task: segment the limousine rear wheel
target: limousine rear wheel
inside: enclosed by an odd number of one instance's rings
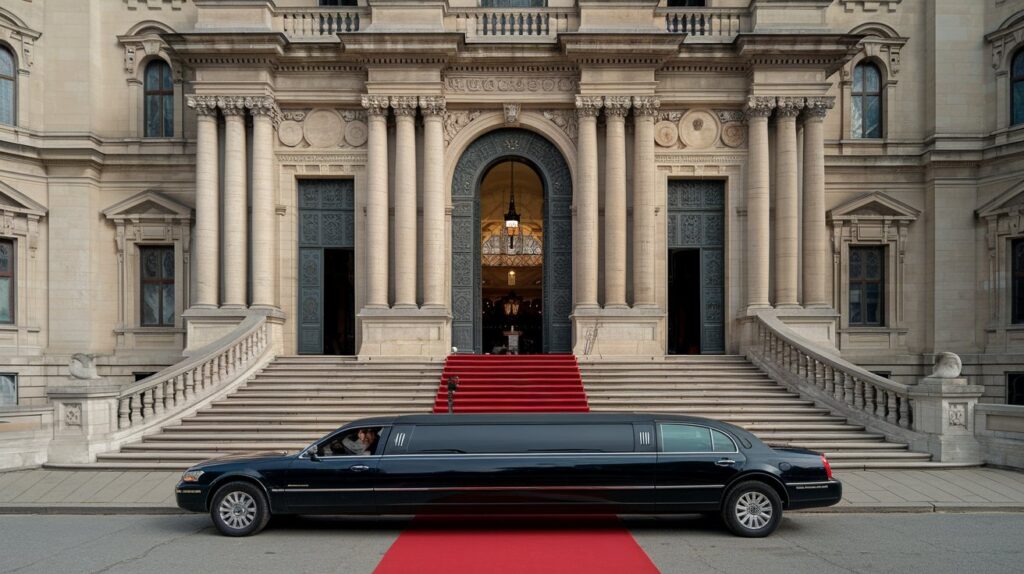
[[[767,536],[773,532],[781,521],[782,513],[782,505],[780,497],[772,487],[764,483],[756,481],[748,481],[738,485],[731,490],[722,509],[722,516],[725,523],[734,534],[745,537],[762,537]]]
[[[213,523],[222,534],[229,536],[245,536],[255,534],[262,530],[266,525],[270,517],[269,507],[263,494],[259,488],[251,483],[239,481],[229,483],[220,488],[214,496],[210,511]]]

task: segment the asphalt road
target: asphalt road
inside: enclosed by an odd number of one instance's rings
[[[714,522],[696,517],[630,519],[625,523],[662,573],[749,572],[756,574],[852,572],[875,573],[1018,573],[1024,570],[1024,514],[789,514],[773,537],[757,540],[735,538]],[[331,572],[356,573],[371,572],[407,522],[400,519],[306,518],[274,524],[257,537],[234,539],[218,536],[204,515],[135,516],[8,516],[0,516],[0,573],[77,573],[288,572]],[[585,523],[567,523],[563,527],[588,528]],[[538,528],[551,526],[549,520],[538,524]]]

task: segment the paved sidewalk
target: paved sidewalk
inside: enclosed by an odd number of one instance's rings
[[[1024,512],[1024,473],[990,468],[973,469],[848,471],[837,472],[836,477],[844,482],[844,500],[838,505],[808,512],[964,512],[971,511]],[[65,471],[37,469],[0,473],[0,514],[152,514],[181,512],[175,505],[173,489],[180,476],[178,472]]]

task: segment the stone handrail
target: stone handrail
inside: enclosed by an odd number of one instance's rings
[[[117,430],[135,430],[139,427],[145,427],[187,409],[199,400],[215,393],[222,384],[234,380],[236,374],[243,373],[265,354],[270,345],[269,340],[268,324],[265,316],[255,315],[248,317],[234,330],[189,358],[125,388],[117,395]]]
[[[664,8],[658,9],[657,14],[664,18],[666,31],[670,33],[686,34],[690,37],[695,38],[707,37],[708,38],[733,37],[742,32],[750,32],[750,17],[748,9],[738,8],[698,8]]]
[[[455,20],[455,32],[465,32],[467,41],[555,41],[558,33],[568,31],[571,14],[575,14],[575,10],[568,8],[538,8],[462,8],[449,13]]]
[[[758,314],[755,319],[755,338],[748,351],[754,362],[770,371],[774,371],[788,381],[797,381],[800,389],[811,389],[809,395],[816,396],[852,411],[862,420],[872,420],[882,426],[889,425],[909,430],[914,429],[910,387],[876,375],[833,354],[814,348],[777,318]]]
[[[306,8],[285,8],[277,9],[274,14],[274,29],[293,39],[317,39],[321,40],[336,37],[338,33],[357,32],[366,27],[370,21],[370,11],[365,7],[308,7]]]

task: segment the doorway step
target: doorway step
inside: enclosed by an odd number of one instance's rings
[[[454,413],[533,412],[588,412],[589,408],[575,356],[571,354],[551,354],[547,355],[451,355],[447,358],[435,400],[434,413],[448,412],[448,382],[451,377],[459,377],[454,400]]]

